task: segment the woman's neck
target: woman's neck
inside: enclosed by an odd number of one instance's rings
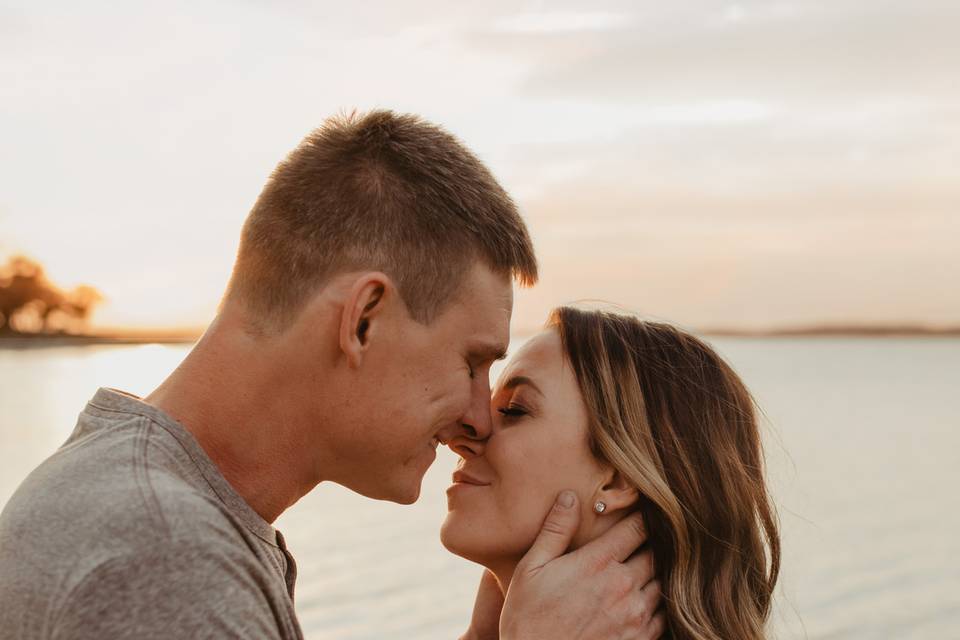
[[[487,567],[495,576],[500,587],[501,592],[505,597],[508,590],[518,563],[516,558],[497,563],[492,563],[492,566],[488,565]]]

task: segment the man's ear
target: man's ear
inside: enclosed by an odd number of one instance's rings
[[[388,276],[380,272],[368,272],[361,275],[352,285],[344,302],[339,329],[339,342],[341,350],[347,358],[350,365],[356,367],[360,365],[366,352],[371,339],[379,326],[381,315],[390,299],[396,296],[396,289]]]
[[[602,479],[602,484],[595,494],[594,503],[601,501],[607,506],[603,513],[612,513],[618,510],[633,507],[641,496],[639,492],[622,473],[612,467],[607,467]]]

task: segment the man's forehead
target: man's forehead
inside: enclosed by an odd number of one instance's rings
[[[512,310],[513,302],[513,282],[509,273],[500,273],[492,270],[478,262],[472,265],[462,282],[459,293],[461,300],[465,302],[467,306],[474,306],[495,307],[509,314]]]
[[[510,278],[494,272],[479,263],[474,265],[464,281],[455,300],[444,314],[443,324],[451,337],[465,353],[478,362],[489,362],[505,357],[509,341],[513,299],[512,282]]]
[[[506,302],[501,298],[496,304],[492,304],[483,308],[475,308],[473,313],[469,318],[468,324],[470,328],[467,338],[468,349],[476,355],[481,356],[483,360],[496,360],[505,357],[509,343],[510,325],[512,310],[511,300]]]

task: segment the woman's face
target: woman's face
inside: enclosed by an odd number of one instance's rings
[[[441,531],[441,541],[452,552],[489,567],[519,560],[532,544],[559,492],[567,488],[577,493],[581,510],[581,526],[573,545],[578,546],[588,540],[595,517],[592,510],[594,497],[602,485],[606,467],[592,455],[588,442],[588,417],[574,373],[565,357],[561,339],[556,329],[547,329],[526,343],[510,362],[494,388],[491,400],[492,432],[487,442],[472,441],[462,437],[448,443],[462,458],[454,475],[454,483],[448,490],[448,514]]]

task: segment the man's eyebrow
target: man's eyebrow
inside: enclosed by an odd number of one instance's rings
[[[471,350],[471,354],[472,358],[480,362],[495,361],[505,360],[507,356],[507,349],[498,345],[483,344],[475,346]]]
[[[526,376],[513,376],[503,385],[503,389],[507,390],[511,390],[521,385],[525,385],[529,386],[541,395],[544,395],[540,389],[533,381],[533,380]]]

